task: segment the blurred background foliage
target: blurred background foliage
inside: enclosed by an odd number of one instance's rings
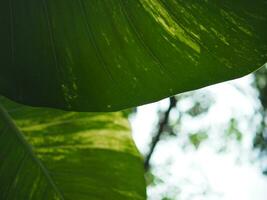
[[[203,181],[199,185],[195,185],[194,189],[186,189],[188,185],[194,185],[190,179],[185,178],[177,181],[176,184],[168,185],[164,185],[166,178],[172,176],[168,171],[171,167],[173,160],[171,160],[160,167],[152,158],[159,143],[174,141],[183,152],[192,152],[197,151],[202,145],[212,147],[217,154],[223,154],[229,152],[235,152],[236,163],[248,162],[253,163],[257,163],[258,168],[263,174],[267,175],[267,130],[266,126],[267,120],[267,65],[246,78],[247,86],[242,87],[235,81],[226,83],[233,89],[242,96],[238,100],[241,105],[243,100],[251,100],[247,106],[251,113],[233,108],[232,112],[228,113],[228,118],[221,116],[217,117],[213,115],[210,116],[211,110],[216,109],[215,107],[218,103],[213,93],[207,89],[199,90],[185,93],[169,98],[168,102],[163,107],[158,106],[156,120],[151,130],[150,137],[146,147],[140,150],[144,156],[146,172],[146,176],[148,188],[158,188],[159,194],[156,199],[168,200],[173,199],[201,199],[200,196],[208,196],[212,199],[220,198],[220,193],[213,190],[209,183],[209,181],[202,177]],[[233,101],[225,95],[224,99],[226,105],[228,100]],[[160,159],[159,154],[155,156],[154,160]],[[136,111],[129,117],[134,119]],[[224,119],[217,123],[213,123],[220,118]],[[150,199],[155,199],[155,195],[152,197],[148,195]],[[246,151],[242,150],[245,143]],[[221,114],[218,110],[217,115]]]
[[[259,112],[260,116],[260,120],[261,122],[254,139],[254,148],[258,149],[260,152],[260,156],[267,156],[267,137],[266,120],[267,104],[267,68],[265,67],[259,70],[255,73],[254,74],[255,80],[253,84],[255,88],[258,92],[258,98],[261,106],[260,107]]]

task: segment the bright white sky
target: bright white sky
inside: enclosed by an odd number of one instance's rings
[[[229,200],[267,200],[267,177],[262,175],[260,170],[257,165],[249,160],[249,154],[251,146],[252,135],[254,126],[249,123],[241,123],[241,130],[246,133],[244,140],[242,145],[231,144],[232,146],[228,152],[219,154],[214,149],[214,145],[216,141],[220,141],[220,135],[217,134],[218,130],[226,124],[231,117],[237,118],[248,117],[252,116],[255,109],[258,105],[254,98],[256,94],[250,85],[252,78],[250,75],[241,79],[204,88],[202,91],[211,93],[215,100],[215,104],[209,112],[207,117],[193,123],[192,119],[188,119],[189,126],[184,129],[194,129],[204,125],[211,126],[211,130],[214,135],[213,140],[203,143],[197,151],[193,150],[184,151],[181,146],[178,132],[178,137],[167,140],[161,141],[158,145],[152,157],[152,163],[155,168],[154,173],[163,180],[155,187],[148,188],[148,193],[149,199],[156,200],[160,200],[162,194],[173,193],[179,196],[171,198],[182,200],[214,200],[218,199]],[[138,147],[142,153],[146,152],[151,138],[152,129],[157,121],[157,117],[156,113],[158,108],[166,108],[168,105],[168,101],[164,100],[163,101],[139,107],[137,114],[132,120],[133,135]],[[187,102],[181,102],[180,107],[186,107]],[[208,196],[202,193],[208,190]],[[188,124],[185,120],[184,124]]]

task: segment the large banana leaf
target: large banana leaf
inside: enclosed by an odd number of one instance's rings
[[[0,93],[17,101],[32,105],[54,107],[72,110],[93,111],[111,111],[155,101],[164,97],[242,76],[251,72],[264,64],[267,59],[267,0],[261,0],[116,0],[0,0],[0,21],[1,25],[0,38]]]
[[[18,105],[0,98],[1,103],[3,103],[8,113],[0,107],[0,200],[7,200],[101,200],[126,200],[130,199],[137,200],[145,199],[145,185],[143,175],[143,166],[142,161],[132,141],[127,120],[123,117],[121,112],[105,114],[95,114],[66,112],[49,109],[32,108]],[[11,121],[10,114],[15,121],[16,125]]]

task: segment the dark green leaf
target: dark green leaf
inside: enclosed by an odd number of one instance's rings
[[[0,40],[0,93],[19,102],[37,106],[46,106],[79,111],[111,111],[155,101],[168,96],[246,75],[263,65],[267,59],[267,0],[253,0],[202,0],[198,1],[188,0],[83,0],[2,0],[0,4],[0,21],[1,25]]]

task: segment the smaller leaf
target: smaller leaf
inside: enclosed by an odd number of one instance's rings
[[[130,134],[128,121],[123,116],[122,112],[103,114],[66,112],[50,109],[33,108],[19,105],[2,98],[0,98],[1,103],[5,106],[9,113],[0,108],[0,200],[37,200],[41,199],[52,200],[91,200],[108,199],[112,200],[145,199],[145,188],[143,164],[142,160],[133,142]],[[12,116],[16,123],[15,126],[8,114]]]

